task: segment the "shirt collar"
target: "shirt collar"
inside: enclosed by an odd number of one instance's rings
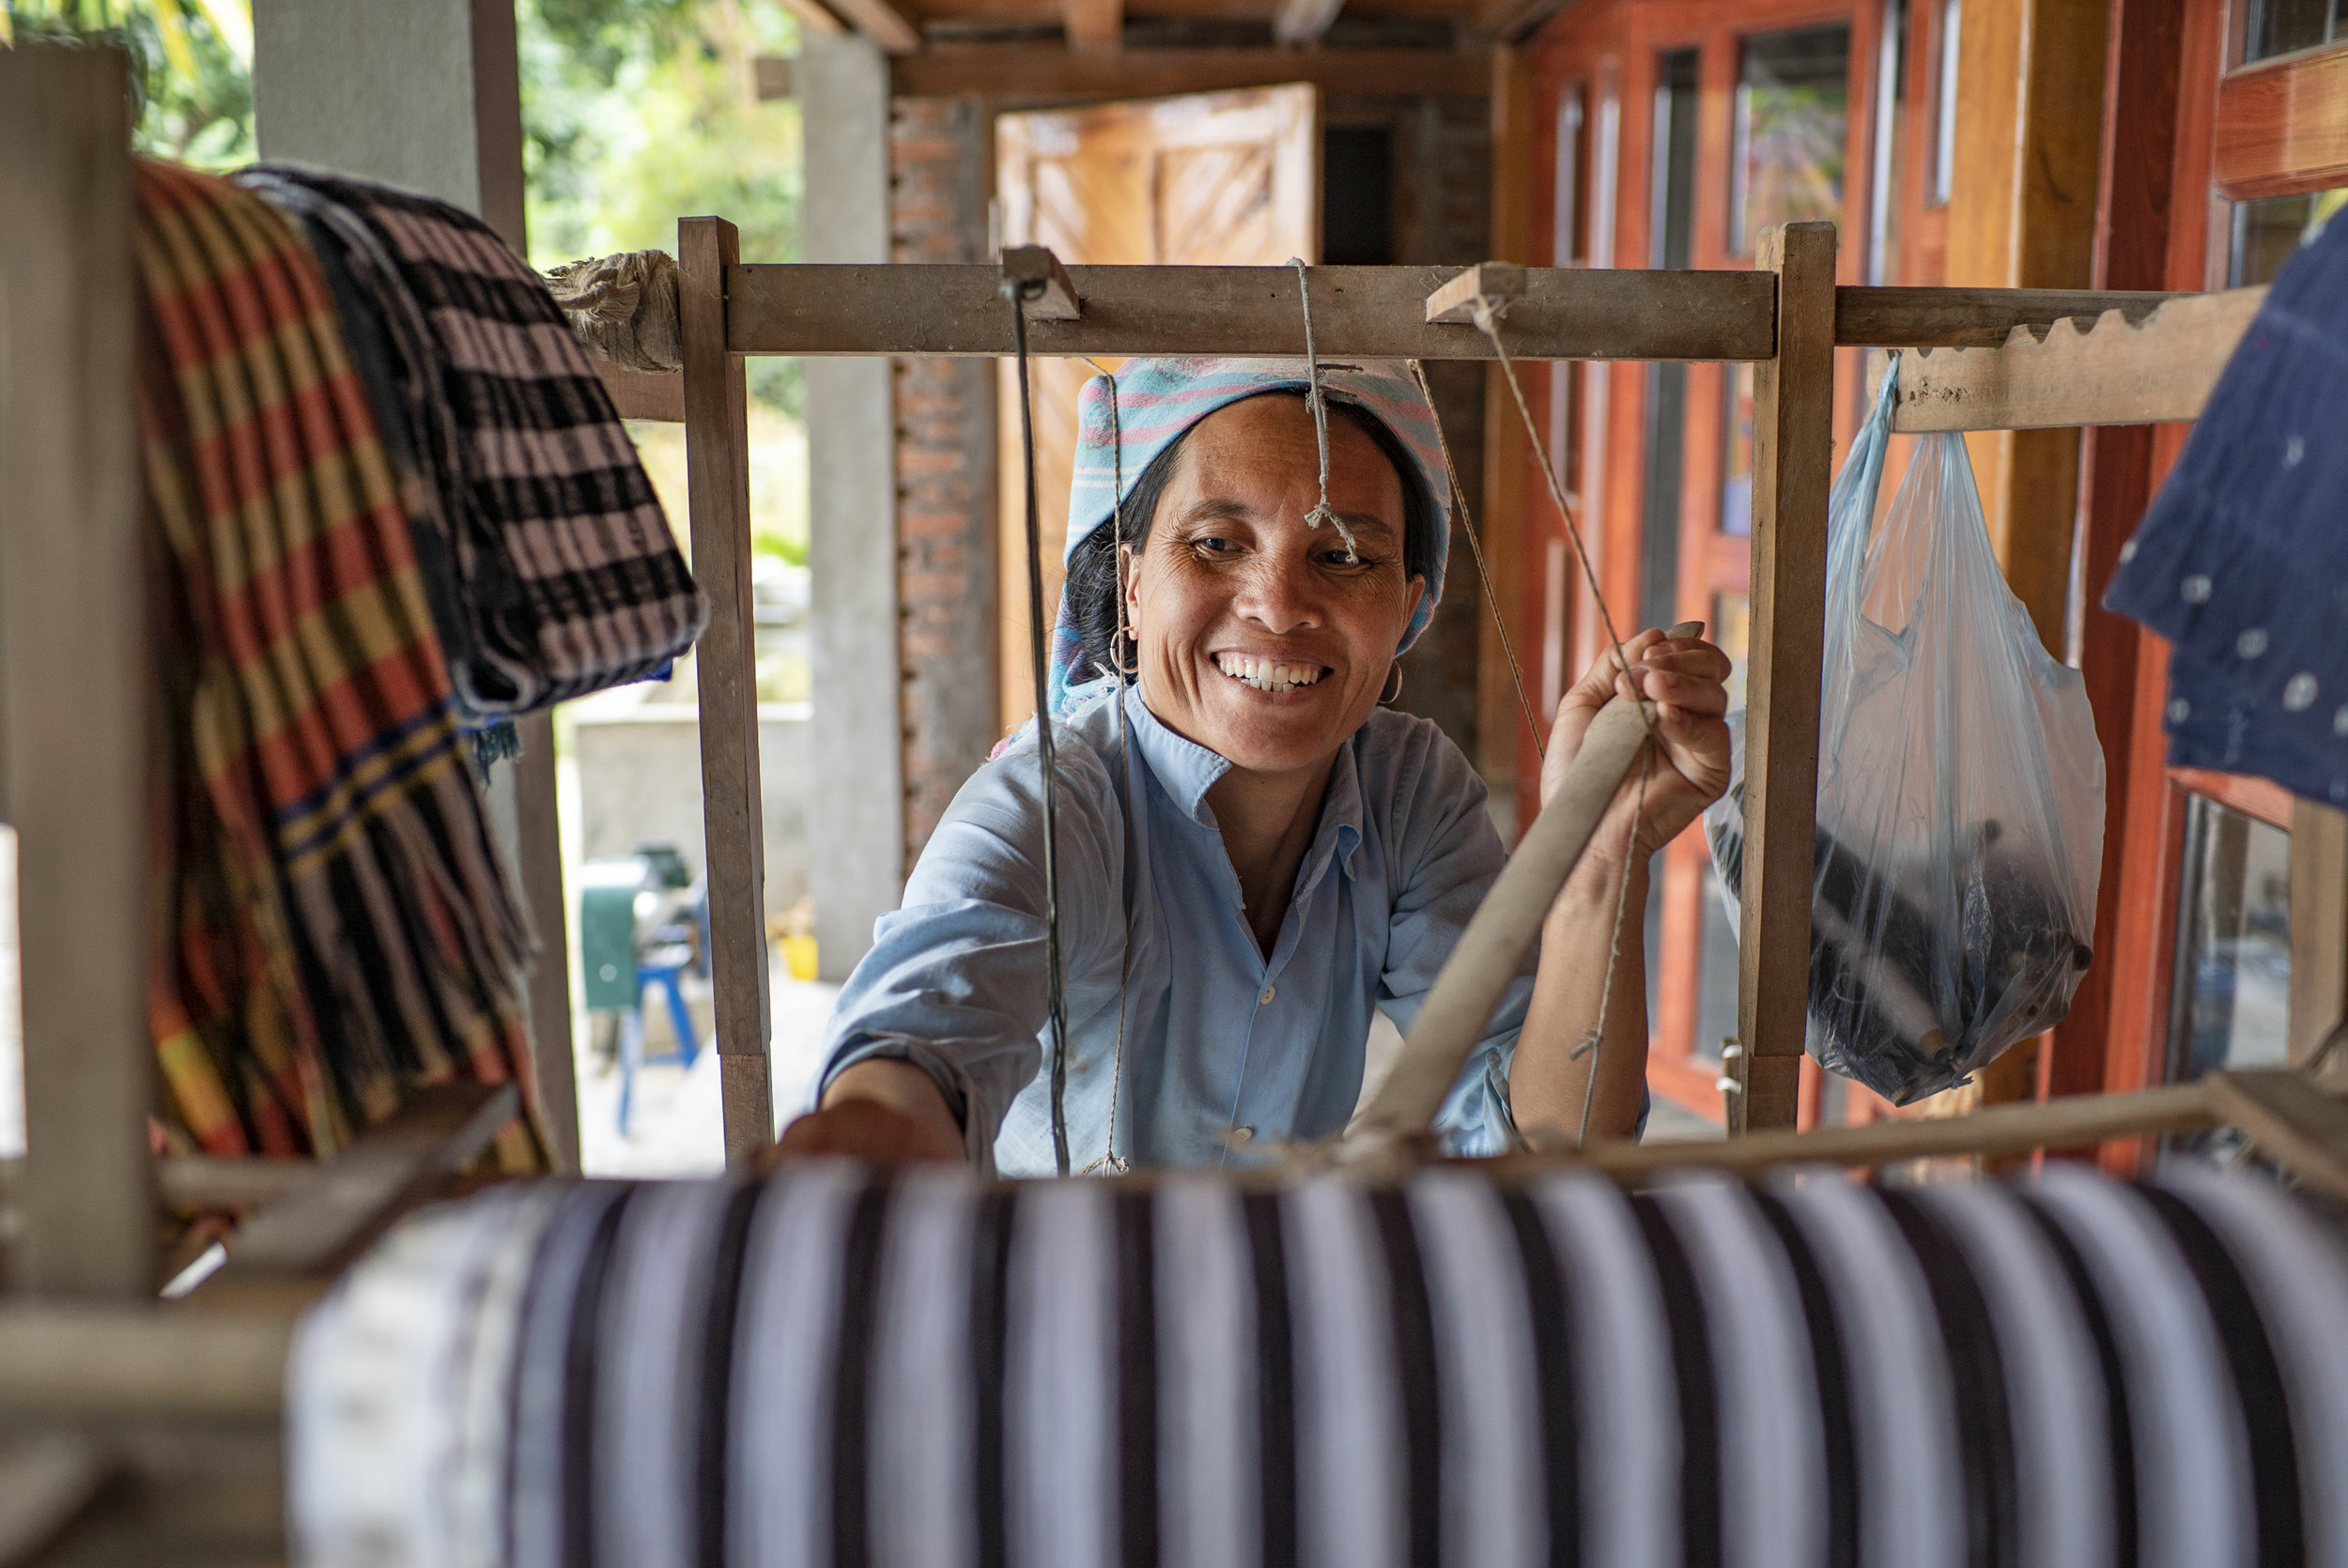
[[[1231,766],[1228,760],[1170,730],[1148,709],[1137,682],[1124,692],[1131,737],[1163,790],[1192,821],[1204,827],[1216,827],[1205,795]],[[1334,854],[1340,857],[1346,869],[1362,838],[1363,802],[1359,777],[1358,732],[1341,746],[1332,766],[1316,837],[1300,872],[1299,889],[1307,888],[1318,880]]]

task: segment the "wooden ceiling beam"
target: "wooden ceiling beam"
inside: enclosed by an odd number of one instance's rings
[[[1061,15],[1069,50],[1083,54],[1114,54],[1121,48],[1124,22],[1123,0],[1061,0]]]
[[[841,19],[819,0],[782,0],[784,7],[809,30],[826,37],[842,37],[846,29]]]
[[[1327,93],[1390,95],[1403,83],[1413,94],[1484,97],[1490,93],[1490,57],[1484,52],[1421,49],[1315,50],[1186,48],[1126,50],[1117,54],[1089,54],[1021,45],[941,45],[891,61],[892,90],[897,96],[919,97],[972,95],[999,100],[1047,102],[1155,96],[1309,82]]]
[[[835,9],[859,32],[887,53],[897,55],[909,55],[917,53],[922,48],[922,38],[918,28],[888,0],[831,0]]]
[[[1288,46],[1315,45],[1333,24],[1343,6],[1345,0],[1280,0],[1272,23],[1276,43]]]

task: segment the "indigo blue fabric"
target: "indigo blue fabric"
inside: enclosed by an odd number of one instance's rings
[[[2172,764],[2260,775],[2312,799],[2348,805],[2348,222],[2335,221],[2291,257],[2215,390],[2176,468],[2123,554],[2104,604],[2170,639],[2173,645],[2166,715]]]
[[[1144,1167],[1249,1163],[1247,1143],[1329,1137],[1343,1129],[1358,1099],[1373,1006],[1404,1032],[1505,861],[1482,784],[1462,754],[1431,722],[1380,707],[1336,754],[1316,833],[1270,959],[1258,948],[1206,793],[1230,763],[1158,723],[1135,687],[1124,692],[1128,746],[1121,773],[1115,701],[1096,701],[1057,730],[1058,867],[1071,1060],[1065,1100],[1074,1163],[1081,1169],[1108,1151],[1113,1115],[1116,1154]],[[1037,767],[1031,729],[965,784],[838,1000],[811,1110],[840,1070],[870,1056],[910,1060],[929,1072],[964,1123],[972,1162],[1012,1176],[1049,1176],[1056,1169],[1041,1036],[1046,1016]],[[1510,1146],[1506,1073],[1531,993],[1530,956],[1443,1109],[1436,1130],[1452,1153],[1496,1154]]]

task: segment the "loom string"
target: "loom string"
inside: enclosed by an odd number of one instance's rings
[[[1407,361],[1414,380],[1428,407],[1445,469],[1454,506],[1470,548],[1486,606],[1500,642],[1537,755],[1546,761],[1545,745],[1540,726],[1529,697],[1523,675],[1498,607],[1476,530],[1447,441],[1447,437],[1421,361]]]
[[[1298,256],[1290,261],[1297,275],[1305,340],[1307,375],[1307,404],[1314,420],[1319,459],[1319,500],[1305,520],[1308,529],[1317,528],[1322,520],[1329,522],[1343,540],[1350,557],[1359,557],[1356,540],[1348,526],[1329,504],[1328,490],[1330,465],[1326,405],[1314,339],[1306,264]]]
[[[1005,279],[999,289],[1012,307],[1025,477],[1026,546],[1029,598],[1029,636],[1040,768],[1046,940],[1048,1025],[1051,1038],[1050,1077],[1051,1119],[1057,1175],[1070,1176],[1071,1162],[1066,1115],[1067,1031],[1056,844],[1056,757],[1048,689],[1038,487],[1025,301],[1043,293],[1042,283]]]
[[[1618,679],[1629,679],[1628,660],[1575,516],[1529,407],[1512,359],[1498,330],[1498,314],[1489,297],[1479,292],[1471,303],[1475,324],[1491,342],[1552,500],[1562,518],[1612,647]],[[1630,839],[1616,889],[1615,908],[1598,1016],[1590,1031],[1568,1052],[1568,1061],[1593,1057],[1584,1082],[1578,1142],[1586,1142],[1595,1089],[1603,1058],[1603,1043],[1612,1000],[1612,990],[1622,945],[1630,882],[1647,781],[1662,747],[1648,703],[1637,699],[1634,685],[1634,698],[1648,741],[1634,803]]]
[[[1125,570],[1122,529],[1121,423],[1114,374],[1096,361],[1088,359],[1106,382],[1112,469],[1112,512],[1113,561],[1116,564],[1116,638],[1111,650],[1111,674],[1116,689],[1120,776],[1127,791],[1124,809],[1129,820],[1134,796],[1128,750],[1123,652],[1130,634],[1125,610]],[[1123,880],[1123,942],[1121,946],[1117,1029],[1112,1065],[1108,1125],[1104,1151],[1078,1174],[1089,1175],[1104,1168],[1116,1176],[1129,1173],[1130,1161],[1115,1152],[1133,939],[1132,868],[1129,861]],[[1122,836],[1130,841],[1130,820]]]

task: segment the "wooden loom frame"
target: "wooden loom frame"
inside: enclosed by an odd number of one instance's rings
[[[1952,351],[1909,360],[1893,427],[1907,431],[2192,418],[2257,302],[2248,297],[2069,291],[1837,286],[1832,225],[1804,223],[1769,235],[1754,271],[1319,267],[1310,269],[1317,346],[1324,358],[1493,359],[1460,306],[1479,291],[1508,303],[1504,331],[1512,359],[1708,360],[1755,361],[1753,548],[1738,1037],[1746,1048],[1729,1059],[1731,1133],[1794,1127],[1804,1029],[1835,349],[1843,345]],[[1009,355],[1013,332],[996,266],[745,266],[734,225],[718,218],[687,218],[678,238],[683,370],[677,377],[611,377],[628,413],[686,423],[694,563],[714,607],[699,653],[706,844],[728,1164],[739,1166],[773,1137],[754,684],[751,667],[745,358],[759,354]],[[1303,354],[1295,277],[1289,268],[1055,267],[1055,298],[1028,306],[1030,352],[1041,355]]]
[[[276,1429],[292,1314],[390,1218],[430,1193],[513,1113],[512,1092],[426,1094],[363,1147],[328,1164],[152,1161],[144,1144],[153,1054],[143,1008],[144,663],[139,573],[127,117],[114,56],[31,48],[0,60],[0,451],[10,466],[0,498],[0,817],[20,828],[26,939],[27,1160],[6,1196],[19,1212],[19,1297],[0,1300],[0,1439],[42,1434],[30,1452],[0,1446],[0,1561],[37,1552],[125,1468],[144,1478],[142,1499],[107,1514],[112,1548],[166,1534],[170,1511],[186,1508],[212,1531],[275,1530]],[[1966,417],[1984,428],[2016,412],[2005,385],[2035,365],[2072,399],[2059,410],[2074,423],[2191,417],[2233,340],[2224,330],[2162,334],[2105,321],[2093,376],[2068,374],[2074,329],[2051,324],[2109,308],[2141,319],[2160,296],[1834,287],[1831,234],[1797,226],[1762,273],[1493,273],[1476,282],[1515,300],[1507,329],[1518,355],[1748,356],[1764,364],[1756,432],[1755,678],[1763,832],[1778,845],[1748,910],[1807,913],[1832,344],[1904,342],[1961,348],[1905,365],[1900,428],[1919,428],[1932,386],[1972,387]],[[736,1164],[769,1138],[754,694],[750,669],[744,355],[755,352],[1004,353],[1010,330],[992,268],[743,268],[730,224],[694,218],[681,225],[686,369],[678,378],[609,375],[626,412],[687,423],[696,566],[718,612],[702,649],[704,759],[730,1158]],[[1745,1139],[1725,1145],[1593,1147],[1579,1162],[1630,1179],[1674,1163],[1752,1169],[1806,1159],[1869,1165],[1927,1154],[2033,1148],[2231,1122],[2339,1195],[2348,1196],[2348,1108],[2290,1075],[2230,1075],[2162,1091],[2000,1109],[1957,1121],[1794,1136],[1789,1126],[1807,943],[1749,915],[1747,973],[1768,953],[1783,971],[1746,994],[1747,1038],[1778,1048],[1755,1053]],[[1077,319],[1034,322],[1037,352],[1298,351],[1301,333],[1286,270],[1069,269]],[[1327,354],[1487,359],[1480,334],[1419,319],[1442,269],[1314,269],[1317,334]],[[260,1208],[222,1278],[178,1308],[154,1306],[156,1202],[173,1197]],[[1162,302],[1188,291],[1209,307],[1187,321]]]

